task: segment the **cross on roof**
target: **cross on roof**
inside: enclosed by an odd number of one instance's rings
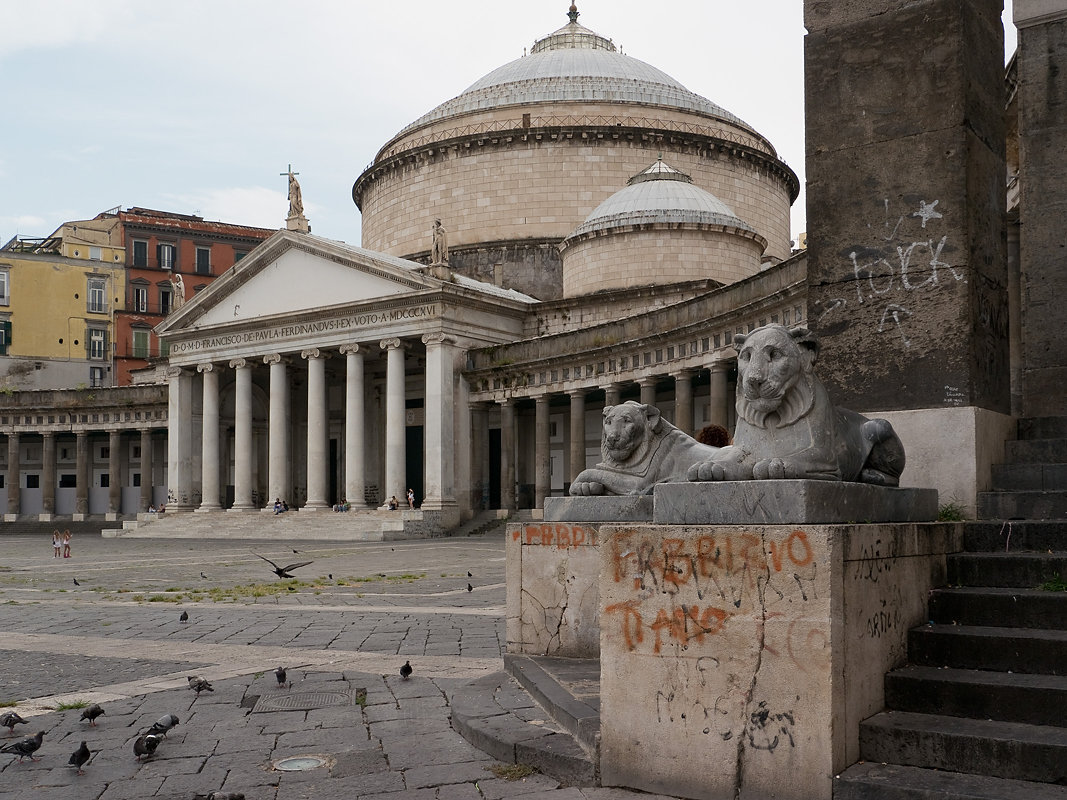
[[[289,176],[298,175],[301,173],[294,173],[292,170],[291,162],[288,166],[288,171],[285,173],[279,173],[279,175]]]

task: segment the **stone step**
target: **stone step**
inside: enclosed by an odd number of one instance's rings
[[[951,625],[1032,628],[1067,630],[1067,591],[1048,591],[1037,589],[965,587],[938,589],[930,596],[929,618],[932,622]]]
[[[1018,519],[1067,519],[1067,491],[1055,490],[1051,491],[983,492],[977,494],[977,515],[979,519],[1013,520]]]
[[[1041,552],[1060,551],[1067,553],[1067,520],[1001,520],[985,522],[967,522],[964,527],[964,550],[972,552],[980,552],[1037,551]]]
[[[1016,780],[1055,783],[1067,783],[1067,728],[998,721],[979,720],[931,714],[889,711],[878,714],[861,723],[859,739],[861,758],[865,760]]]
[[[997,464],[992,466],[992,485],[996,492],[1067,490],[1067,464],[1030,463],[1018,464]]]
[[[834,778],[833,800],[1067,800],[1067,788],[1051,784],[998,778],[982,775],[971,775],[903,765],[871,762],[861,762],[850,767]]]
[[[931,624],[910,629],[908,636],[908,658],[911,663],[924,666],[1054,675],[1067,675],[1067,630],[1054,630]]]
[[[1021,588],[1031,589],[1036,588],[1051,580],[1067,580],[1067,552],[1036,552],[1027,551],[1002,553],[961,553],[947,556],[947,581],[950,586]]]
[[[1062,464],[1067,463],[1067,438],[1052,438],[1048,439],[1030,439],[1010,440],[1005,443],[1005,462],[1010,463],[1041,463]]]
[[[942,668],[910,665],[887,674],[885,680],[885,704],[892,710],[1054,726],[1067,722],[1067,677]]]
[[[554,720],[573,736],[588,754],[593,755],[597,752],[600,730],[599,699],[599,659],[543,658],[505,654],[504,658],[505,668]],[[575,695],[573,685],[590,684],[595,685],[595,692],[581,697]]]
[[[1067,439],[1067,417],[1055,417],[1022,418],[1017,421],[1017,438],[1021,440],[1030,439]]]
[[[56,518],[49,522],[42,522],[35,518],[27,518],[9,522],[0,522],[0,536],[9,535],[50,537],[53,531],[57,529],[61,531],[70,530],[73,536],[99,536],[103,530],[108,529],[116,530],[122,527],[122,521],[106,521],[101,516],[75,522],[69,519]]]

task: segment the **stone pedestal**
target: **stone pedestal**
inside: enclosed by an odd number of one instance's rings
[[[649,495],[636,496],[549,497],[545,499],[543,520],[551,522],[650,522],[653,518],[653,497]]]

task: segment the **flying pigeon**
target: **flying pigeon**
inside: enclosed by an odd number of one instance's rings
[[[276,575],[281,578],[294,578],[295,576],[291,575],[289,571],[301,567],[311,564],[314,561],[301,562],[288,565],[284,567],[280,567],[274,562],[260,555],[252,553],[271,565]]]
[[[157,735],[161,735],[165,737],[168,731],[180,722],[179,718],[175,714],[169,713],[159,718],[148,730],[146,734]]]
[[[276,668],[275,673],[278,685],[280,686],[284,686],[286,682],[287,673],[284,667],[280,666]]]
[[[404,665],[400,668],[399,672],[402,678],[406,680],[412,675],[413,669],[410,664],[410,661],[406,661]]]
[[[188,676],[187,678],[190,689],[194,690],[199,697],[200,691],[214,691],[212,685],[205,678],[198,676]]]
[[[147,733],[135,739],[133,749],[138,761],[140,761],[142,756],[151,757],[163,738],[163,736]]]
[[[189,618],[188,611],[183,610],[179,618],[179,622],[183,623],[187,622]]]
[[[83,766],[90,760],[91,753],[87,746],[86,742],[82,741],[78,749],[72,753],[68,762],[68,766],[75,766],[77,769],[77,774],[80,775],[84,774]]]
[[[83,710],[80,719],[83,720],[89,720],[91,726],[95,726],[97,717],[106,713],[104,709],[98,704],[94,703]]]
[[[45,732],[41,731],[34,736],[22,739],[0,747],[0,751],[17,755],[21,764],[24,757],[29,756],[33,762],[39,760],[34,754],[41,746]]]
[[[14,732],[14,729],[17,724],[28,724],[27,720],[23,719],[16,711],[5,711],[0,717],[0,726],[7,727],[9,728],[9,735]]]

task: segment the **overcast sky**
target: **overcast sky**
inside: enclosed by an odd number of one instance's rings
[[[83,219],[114,207],[141,206],[272,228],[282,227],[288,208],[285,172],[290,163],[298,174],[313,233],[358,244],[360,240],[360,214],[351,199],[351,186],[381,145],[408,123],[459,92],[493,69],[523,55],[523,48],[565,24],[569,0],[509,0],[462,3],[451,0],[181,0],[0,0],[6,34],[0,38],[0,79],[7,108],[0,143],[0,245],[15,235],[44,237],[66,220]],[[619,44],[625,53],[660,68],[690,89],[736,114],[767,137],[803,181],[803,0],[579,0],[580,22]],[[793,208],[793,235],[804,229],[803,194]]]

